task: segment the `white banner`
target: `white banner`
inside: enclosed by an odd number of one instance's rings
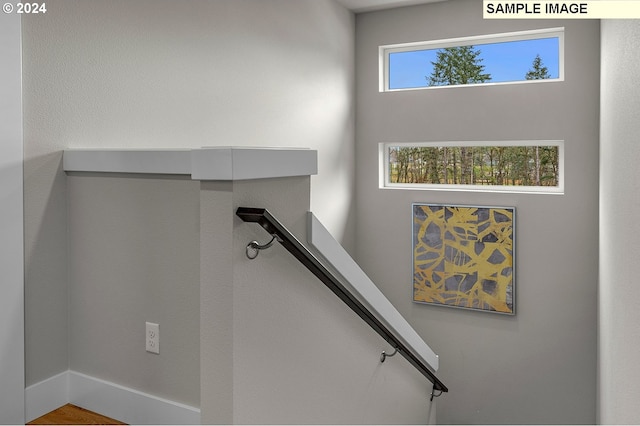
[[[640,19],[640,0],[600,0],[578,1],[557,1],[547,0],[537,1],[533,0],[517,1],[501,1],[483,0],[483,19],[490,19]]]

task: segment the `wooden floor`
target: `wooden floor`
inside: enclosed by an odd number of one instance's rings
[[[51,412],[28,423],[30,425],[122,425],[127,424],[76,406],[71,404],[67,404]]]

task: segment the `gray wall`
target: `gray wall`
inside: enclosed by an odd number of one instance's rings
[[[640,71],[640,51],[636,42],[640,37],[640,24],[636,21],[607,21],[602,21],[601,134],[600,164],[601,174],[600,217],[600,289],[599,310],[600,314],[599,373],[600,382],[599,391],[600,422],[604,424],[625,424],[638,423],[640,416],[640,385],[638,381],[638,352],[640,348],[640,314],[636,306],[640,296],[637,280],[637,260],[640,253],[637,236],[640,231],[637,218],[640,201],[637,195],[640,189],[637,162],[640,151],[638,147],[640,96],[636,77]]]
[[[199,183],[187,178],[183,179],[118,175],[74,174],[67,177],[69,266],[69,366],[71,370],[174,401],[197,407],[200,403],[199,330]],[[160,355],[145,352],[145,325],[146,321],[160,324]]]
[[[379,354],[389,345],[278,243],[252,260],[246,259],[245,248],[250,240],[267,241],[269,236],[258,224],[243,222],[232,214],[238,206],[264,206],[301,241],[306,241],[306,219],[309,202],[309,177],[289,178],[235,182],[231,184],[208,182],[202,184],[201,199],[202,259],[201,263],[202,373],[202,423],[267,424],[428,424],[435,410],[429,403],[430,383],[401,357],[392,358],[381,364]]]
[[[0,107],[0,269],[2,273],[0,283],[0,349],[0,423],[9,424],[19,424],[24,422],[24,306],[23,219],[23,181],[22,170],[23,152],[22,124],[20,36],[21,32],[20,16],[3,13],[0,17]]]
[[[200,407],[203,424],[423,424],[432,422],[436,406],[427,402],[431,384],[401,357],[379,363],[380,352],[390,347],[326,287],[279,244],[250,261],[245,256],[245,245],[252,240],[266,241],[269,235],[258,225],[244,223],[233,214],[238,206],[260,206],[268,208],[301,241],[306,241],[306,221],[310,200],[310,177],[300,177],[229,182],[194,182],[187,178],[112,174],[74,173],[67,177],[69,229],[69,345],[70,369],[177,402]],[[144,352],[144,321],[160,323],[160,355]]]
[[[357,220],[357,261],[441,358],[440,376],[452,391],[438,400],[438,423],[488,424],[551,423],[594,423],[596,399],[598,211],[599,21],[499,21],[482,19],[481,2],[470,0],[453,1],[356,15],[357,114],[356,120]],[[411,202],[515,206],[517,210],[516,285],[516,317],[504,316],[412,303]],[[565,81],[558,83],[455,88],[387,93],[378,93],[378,45],[503,32],[565,26]],[[482,140],[520,140],[525,139],[565,139],[565,195],[536,195],[497,193],[477,193],[378,189],[378,142]]]
[[[67,369],[71,359],[80,366],[79,354],[70,355],[69,332],[78,327],[68,321],[67,311],[76,312],[75,297],[69,293],[68,280],[66,178],[61,168],[61,150],[70,147],[104,148],[109,147],[187,147],[244,145],[259,146],[300,146],[319,149],[319,175],[313,178],[312,207],[337,237],[353,248],[353,233],[350,221],[354,174],[353,169],[353,80],[354,16],[332,0],[211,0],[178,1],[124,0],[50,0],[45,15],[23,17],[23,46],[25,169],[26,379],[28,386]]]

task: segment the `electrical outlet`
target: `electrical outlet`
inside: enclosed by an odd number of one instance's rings
[[[146,333],[145,337],[146,345],[146,351],[152,353],[159,354],[159,325],[154,323],[146,322]]]

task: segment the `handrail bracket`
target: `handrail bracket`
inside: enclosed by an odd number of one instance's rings
[[[392,357],[396,355],[398,353],[399,349],[396,347],[395,349],[394,347],[394,352],[390,354],[387,354],[384,350],[381,354],[380,358],[380,362],[383,363],[386,359],[388,357]]]
[[[256,258],[261,250],[269,249],[277,239],[278,242],[282,242],[276,233],[272,234],[272,239],[268,242],[264,244],[260,244],[255,240],[251,241],[246,247],[246,257],[252,260]]]
[[[430,401],[433,401],[433,399],[439,397],[443,394],[444,390],[440,389],[437,389],[437,384],[436,386],[435,382],[430,395]],[[437,393],[436,395],[436,391],[439,391],[438,395]]]

